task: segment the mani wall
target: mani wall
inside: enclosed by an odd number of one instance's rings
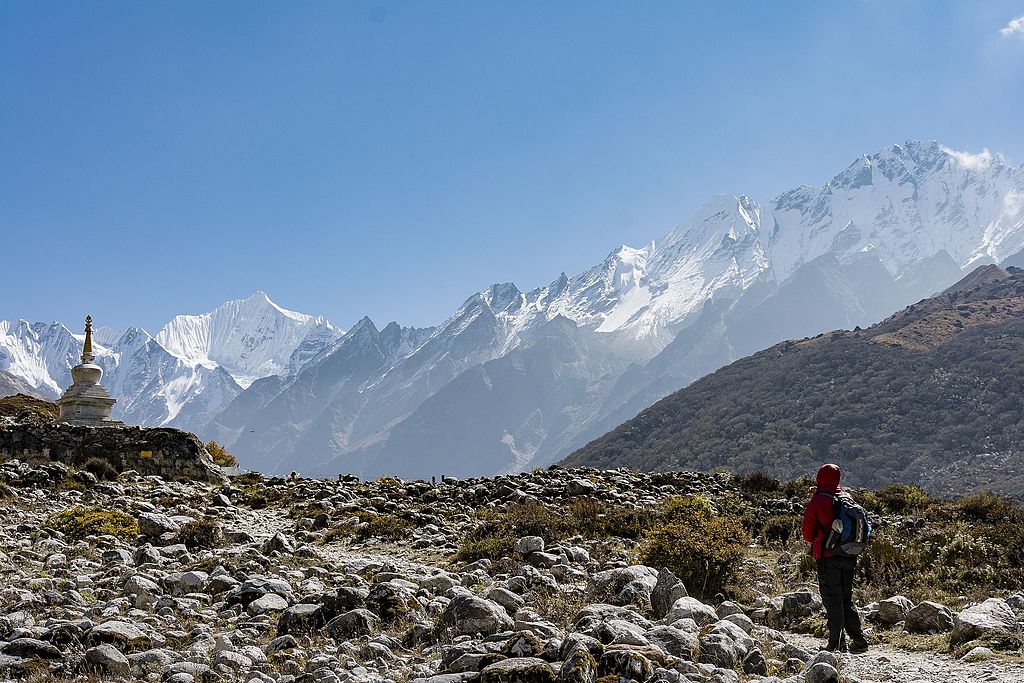
[[[114,426],[94,427],[52,422],[39,424],[22,424],[0,425],[0,458],[21,458],[27,456],[41,456],[75,466],[81,466],[91,458],[104,458],[120,471],[134,470],[143,475],[157,475],[167,479],[187,479],[219,483],[225,480],[220,467],[214,464],[210,455],[202,443],[194,434],[172,428],[149,428],[133,426]]]

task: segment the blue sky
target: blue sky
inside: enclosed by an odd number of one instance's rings
[[[283,306],[326,316],[345,327],[367,313],[381,326],[391,319],[420,326],[439,322],[471,293],[497,281],[513,281],[525,290],[596,263],[621,242],[639,246],[669,230],[713,193],[744,193],[763,200],[797,184],[821,184],[855,157],[909,138],[935,139],[959,150],[989,148],[1017,164],[1024,162],[1024,21],[1024,2],[528,2],[207,2],[59,2],[6,0],[0,4],[0,245],[3,255],[0,318],[77,321],[88,311],[103,325],[158,328],[175,313],[200,312],[261,288]]]

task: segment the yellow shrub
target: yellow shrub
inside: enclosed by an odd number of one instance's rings
[[[229,453],[219,444],[215,441],[210,441],[206,446],[207,451],[209,452],[215,464],[222,467],[235,467],[238,463],[237,458]]]
[[[122,512],[96,509],[80,508],[72,508],[55,514],[50,517],[49,525],[69,538],[75,540],[80,540],[90,535],[100,535],[109,534],[125,540],[131,540],[138,535],[138,524],[135,518]]]

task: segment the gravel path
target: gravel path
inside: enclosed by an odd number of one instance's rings
[[[865,681],[895,683],[1020,683],[1024,682],[1024,664],[993,661],[973,663],[963,663],[943,654],[908,651],[886,645],[873,645],[867,653],[855,655],[842,654],[844,673],[852,674]],[[811,651],[817,650],[821,645],[821,639],[803,634],[787,633],[787,638],[793,643]]]

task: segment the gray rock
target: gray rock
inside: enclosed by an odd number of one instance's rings
[[[545,548],[545,543],[543,538],[538,536],[527,536],[518,539],[515,544],[515,552],[521,555],[525,556],[535,552],[543,552]]]
[[[980,637],[1003,636],[1009,634],[1017,630],[1016,616],[1005,600],[998,598],[990,598],[981,603],[969,607],[958,614],[955,619],[951,639],[952,643],[963,643]]]
[[[894,596],[878,602],[877,619],[883,624],[892,625],[905,620],[907,615],[913,607],[913,603],[907,598],[903,596]]]
[[[131,673],[131,668],[127,657],[112,645],[104,643],[88,649],[85,654],[86,661],[101,672],[122,677],[128,677]]]
[[[514,623],[502,607],[490,601],[472,595],[462,594],[453,598],[443,612],[438,620],[438,627],[457,635],[474,635],[478,633],[484,635],[491,635],[498,632],[512,630]]]
[[[490,664],[480,672],[479,683],[554,683],[555,677],[555,670],[546,662],[540,658],[527,657],[523,658],[512,658]]]
[[[905,624],[908,631],[916,633],[942,633],[952,630],[954,623],[953,616],[949,609],[940,604],[928,601],[923,601],[910,610],[905,616]]]
[[[253,615],[274,612],[280,612],[288,609],[288,601],[281,596],[274,593],[269,593],[252,601],[246,608],[248,613]]]
[[[33,638],[25,637],[19,637],[3,645],[0,651],[4,654],[10,656],[29,659],[35,658],[48,659],[61,659],[61,651],[53,645],[47,642]]]
[[[648,640],[669,655],[692,661],[699,646],[698,636],[675,627],[662,625],[649,630],[646,634]]]
[[[153,639],[134,624],[118,620],[110,620],[97,625],[90,629],[86,637],[87,645],[97,645],[105,643],[113,644],[122,650],[138,650],[147,649],[153,645]]]
[[[680,619],[693,619],[697,624],[706,625],[714,623],[718,621],[718,616],[715,610],[711,607],[692,597],[683,597],[676,600],[673,604],[669,612],[666,616],[666,620],[670,622]]]
[[[833,666],[824,662],[819,662],[808,667],[804,673],[804,679],[806,683],[839,683],[840,680],[838,670]]]
[[[655,585],[650,594],[650,600],[654,618],[659,619],[667,615],[673,605],[679,598],[689,596],[686,588],[682,581],[677,578],[675,574],[666,568],[662,568],[658,574]]]
[[[359,608],[345,613],[331,620],[325,627],[325,632],[336,641],[344,641],[362,635],[366,635],[380,630],[381,620],[374,614],[368,610]]]
[[[140,534],[155,539],[159,539],[164,533],[176,533],[181,528],[178,524],[165,515],[153,512],[140,512],[135,516],[138,522]]]

